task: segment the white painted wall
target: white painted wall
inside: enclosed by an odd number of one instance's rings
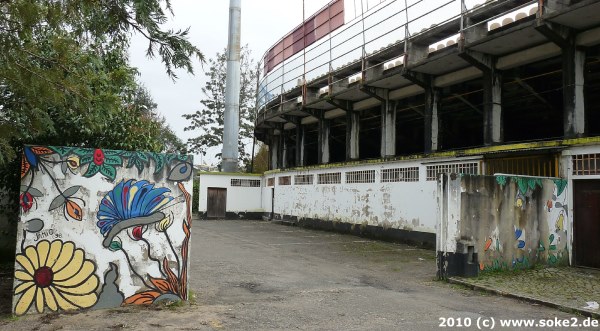
[[[265,182],[271,177],[275,178],[275,187],[274,210],[275,214],[358,224],[366,223],[370,225],[431,233],[435,233],[438,214],[437,201],[437,184],[435,180],[428,181],[426,167],[434,162],[443,164],[458,161],[457,159],[447,160],[434,160],[428,159],[426,164],[423,160],[413,161],[402,161],[374,164],[365,164],[354,166],[328,167],[308,170],[276,172],[265,174]],[[419,182],[401,182],[385,183],[381,182],[381,171],[385,169],[419,167]],[[375,183],[346,183],[346,171],[375,170]],[[341,184],[318,184],[318,174],[340,172],[342,177]],[[295,185],[294,175],[314,174],[313,185]],[[265,185],[263,192],[263,207],[266,211],[271,212],[271,188]],[[278,178],[291,175],[292,185],[279,185]]]
[[[227,193],[226,208],[227,212],[264,212],[261,199],[263,182],[262,177],[254,175],[234,174],[206,173],[200,173],[199,178],[199,212],[207,212],[207,192],[208,188],[223,188],[227,189]],[[261,180],[261,187],[245,187],[231,186],[231,179],[240,179]]]

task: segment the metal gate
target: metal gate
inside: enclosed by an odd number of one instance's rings
[[[600,268],[600,239],[600,200],[600,180],[574,180],[574,204],[573,208],[574,212],[574,259],[576,265],[595,268]]]
[[[207,190],[207,218],[226,218],[226,208],[227,188],[212,188],[208,187]]]
[[[559,177],[559,154],[543,154],[541,155],[524,155],[524,156],[495,158],[487,157],[485,160],[485,173],[488,175],[493,175],[499,173],[533,176],[550,177]]]

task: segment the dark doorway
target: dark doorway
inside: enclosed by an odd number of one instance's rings
[[[207,188],[207,218],[226,218],[226,208],[227,188]]]
[[[274,218],[274,214],[275,196],[275,189],[273,188],[271,188],[271,207],[270,220],[273,220]]]
[[[575,265],[596,268],[600,268],[600,254],[597,253],[600,251],[600,228],[600,180],[574,180],[574,249]]]

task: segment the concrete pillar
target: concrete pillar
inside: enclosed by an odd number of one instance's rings
[[[384,102],[382,104],[381,112],[382,126],[381,149],[381,158],[391,157],[395,156],[396,152],[396,102],[389,100],[389,97],[386,92],[386,97]]]
[[[301,143],[300,154],[299,165],[301,166],[305,166],[306,164],[306,128],[304,127],[302,127],[301,134],[302,132],[301,139]]]
[[[425,88],[426,98],[424,117],[424,137],[425,141],[424,152],[429,153],[438,151],[440,147],[440,126],[439,113],[441,109],[441,91],[430,84]]]
[[[288,168],[288,160],[289,152],[288,139],[287,135],[285,131],[282,131],[281,138],[282,144],[282,152],[281,165],[283,169]]]
[[[563,48],[563,89],[564,123],[564,134],[566,138],[583,137],[586,133],[584,94],[584,75],[586,55],[585,51],[576,47],[574,42],[575,38],[573,37],[573,43],[567,47]]]
[[[483,117],[484,145],[488,146],[500,144],[504,142],[503,125],[502,98],[502,73],[496,69],[496,58],[490,55],[467,50],[463,48],[460,56],[468,62],[483,72]]]
[[[504,140],[503,129],[502,94],[502,77],[500,73],[492,67],[489,71],[484,71],[484,81],[483,85],[484,89],[484,111],[483,115],[484,119],[484,144],[485,146],[501,144]]]
[[[303,134],[304,132],[299,120],[296,123],[296,138],[295,159],[295,166],[298,167],[303,166],[302,157],[304,145],[303,147]]]
[[[565,26],[558,24],[546,22],[540,22],[536,28],[542,34],[562,49],[563,98],[563,114],[564,134],[565,138],[574,138],[584,136],[586,132],[584,97],[584,74],[586,54],[585,49],[578,47],[576,43],[577,31]],[[560,1],[549,1],[545,7],[546,12],[554,6],[557,8],[566,4]]]
[[[347,120],[346,133],[346,161],[358,160],[360,156],[359,151],[360,125],[360,113],[352,111],[347,111],[346,116]]]
[[[326,164],[330,162],[329,138],[330,134],[330,120],[324,119],[324,113],[322,112],[319,117],[319,122],[318,145],[318,164]]]
[[[279,138],[280,137],[272,135],[274,136],[271,136],[271,143],[269,146],[270,157],[271,165],[271,170],[279,168],[278,167],[278,156],[279,146],[278,141],[279,143]]]
[[[281,128],[280,133],[277,137],[278,137],[278,147],[277,156],[278,154],[277,161],[277,167],[278,169],[283,168],[284,160],[284,146],[285,148],[284,132]]]

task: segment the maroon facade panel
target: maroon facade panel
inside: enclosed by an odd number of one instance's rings
[[[333,31],[344,25],[344,0],[334,0],[317,13],[306,20],[306,21],[284,37],[266,53],[264,60],[264,73],[265,75],[275,68],[279,64],[300,51],[324,37]]]

